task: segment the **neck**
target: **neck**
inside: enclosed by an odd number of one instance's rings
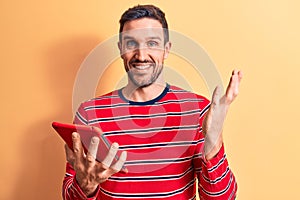
[[[141,87],[137,88],[134,84],[130,82],[123,88],[122,92],[125,97],[126,98],[131,101],[140,102],[150,101],[151,100],[157,97],[162,93],[166,86],[166,82],[164,81],[157,81],[146,87]]]

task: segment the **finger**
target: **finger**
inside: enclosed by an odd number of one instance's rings
[[[230,78],[230,80],[227,87],[226,94],[227,95],[231,94],[233,89],[236,85],[237,78],[238,76],[237,77],[238,73],[237,70],[233,70],[232,74]]]
[[[83,162],[83,148],[81,143],[80,136],[78,133],[74,132],[72,133],[73,147],[73,148],[75,160],[76,164],[78,162]]]
[[[236,69],[235,68],[232,72],[232,75],[234,75],[238,74],[238,70]]]
[[[107,168],[109,168],[110,167],[112,162],[115,157],[119,147],[118,143],[113,143],[111,146],[107,156],[105,158],[102,162],[103,166]]]
[[[100,135],[103,133],[101,129],[97,127],[94,126],[92,127],[94,131],[95,131]]]
[[[64,145],[66,156],[74,154],[73,153],[73,151],[69,148],[67,144]]]
[[[231,103],[238,94],[239,90],[239,86],[241,78],[242,78],[242,74],[241,72],[237,70],[233,70],[232,75],[230,79],[229,83],[226,90],[226,98],[229,103]]]
[[[87,156],[89,156],[93,158],[94,160],[96,159],[97,151],[98,151],[99,139],[98,137],[93,137],[91,140],[88,150],[88,152]]]
[[[86,168],[87,172],[91,172],[93,169],[96,163],[96,158],[99,142],[99,138],[97,137],[93,137],[91,140],[88,150],[88,152],[86,156]]]
[[[121,170],[127,158],[127,152],[125,151],[123,151],[120,156],[120,157],[116,163],[112,166],[113,167],[111,168],[117,172]],[[126,168],[125,171],[126,172],[128,172]]]
[[[243,75],[242,71],[239,71],[238,74],[239,80],[240,82],[243,77]]]
[[[237,95],[238,93],[240,82],[242,78],[242,72],[237,70],[234,70],[234,74],[232,78],[232,82],[234,91],[234,95],[235,94]]]

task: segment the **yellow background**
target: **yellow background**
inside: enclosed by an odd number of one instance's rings
[[[246,200],[261,199],[300,199],[299,146],[300,133],[299,124],[300,48],[299,1],[294,0],[201,1],[196,0],[178,1],[171,0],[151,1],[104,1],[94,0],[40,1],[28,0],[26,1],[0,1],[0,25],[1,29],[0,46],[1,86],[0,199],[61,199],[61,184],[65,167],[63,143],[50,127],[50,123],[54,120],[68,122],[72,121],[72,91],[76,74],[83,60],[96,45],[117,33],[119,16],[127,8],[140,3],[154,3],[163,9],[166,13],[170,28],[190,37],[204,47],[218,68],[224,83],[227,83],[232,68],[242,69],[245,75],[241,87],[239,96],[232,106],[225,124],[224,137],[228,159],[238,181],[238,199]],[[188,67],[177,65],[185,63],[172,55],[167,64],[178,68],[190,82],[196,92],[208,94],[199,77],[195,77]],[[115,88],[109,82],[124,72],[121,61],[116,61],[100,82],[97,95]]]

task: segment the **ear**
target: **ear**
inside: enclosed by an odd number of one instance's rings
[[[164,59],[168,58],[169,53],[172,45],[172,44],[170,41],[166,43],[165,46],[164,51],[165,51],[164,55]]]
[[[123,59],[122,46],[121,42],[119,40],[118,44],[118,48],[120,53],[120,57]]]

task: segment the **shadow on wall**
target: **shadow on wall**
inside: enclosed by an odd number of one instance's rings
[[[20,171],[18,175],[19,179],[11,199],[39,199],[48,200],[61,199],[61,189],[65,168],[64,143],[54,131],[51,127],[51,121],[71,122],[73,117],[72,110],[72,92],[74,80],[81,63],[88,54],[100,41],[100,37],[87,37],[89,36],[62,40],[57,42],[53,42],[54,45],[45,45],[45,53],[44,65],[45,71],[43,84],[48,84],[48,95],[53,97],[53,105],[37,105],[36,108],[51,107],[56,111],[56,115],[46,117],[30,125],[28,130],[24,133],[24,137],[20,144],[22,150],[20,154],[22,166],[20,166]]]

